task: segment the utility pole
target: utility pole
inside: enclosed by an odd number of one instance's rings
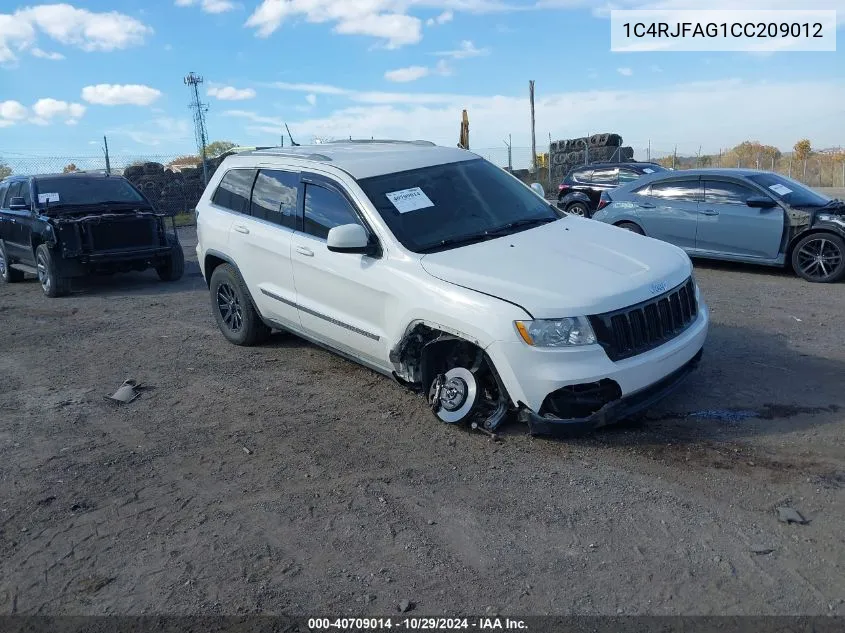
[[[508,141],[504,141],[505,146],[506,145],[508,153],[508,170],[512,172],[512,136],[513,135],[509,134]]]
[[[531,117],[531,137],[532,159],[532,168],[534,172],[536,172],[537,166],[536,143],[535,128],[535,103],[534,94],[535,80],[529,80],[529,93]]]
[[[195,135],[198,148],[202,162],[204,184],[208,185],[207,159],[206,148],[208,143],[206,129],[205,114],[209,107],[201,101],[199,91],[199,85],[203,83],[203,77],[191,72],[184,79],[184,84],[188,86],[192,93],[192,100],[189,106],[194,112]]]
[[[672,161],[672,167],[673,171],[676,167],[677,153],[677,145],[675,145]]]
[[[103,148],[105,156],[105,161],[106,173],[111,176],[110,163],[109,151],[108,149],[107,138],[104,134],[104,146]]]
[[[647,155],[647,162],[650,162],[651,160],[651,153],[650,155],[651,149],[651,143],[649,138],[648,142]]]

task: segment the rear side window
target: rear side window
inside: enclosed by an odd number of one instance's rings
[[[260,170],[254,184],[251,206],[251,215],[255,217],[287,228],[296,229],[297,207],[297,199],[299,180],[298,174],[275,170]]]
[[[725,204],[746,205],[747,199],[753,195],[754,191],[747,187],[738,183],[723,181],[705,181],[705,201],[714,204]]]
[[[593,173],[592,178],[592,182],[596,184],[609,184],[616,185],[618,180],[617,181],[618,170],[614,168],[610,169],[596,169]]]
[[[346,224],[360,224],[358,217],[346,198],[337,191],[309,183],[305,187],[305,218],[304,232],[319,238],[326,239],[331,228]]]
[[[575,181],[581,183],[590,182],[592,174],[592,170],[581,170],[573,173],[571,178]]]
[[[662,199],[684,201],[698,201],[700,198],[700,182],[697,180],[672,180],[652,183],[648,195]]]
[[[250,214],[250,197],[257,170],[253,169],[232,169],[225,174],[212,197],[212,204],[243,214]]]

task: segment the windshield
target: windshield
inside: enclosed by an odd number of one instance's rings
[[[807,206],[820,207],[828,204],[830,199],[820,194],[792,179],[773,173],[749,175],[748,179],[765,188],[767,192],[791,206],[798,207]]]
[[[461,241],[495,231],[496,237],[531,227],[533,220],[540,224],[560,218],[550,205],[502,169],[483,159],[469,160],[363,179],[358,182],[394,235],[405,247],[414,252],[424,252],[451,245],[457,246]],[[514,222],[522,225],[510,227]]]
[[[65,205],[94,205],[102,203],[120,203],[137,204],[142,203],[147,206],[144,198],[129,182],[122,178],[112,177],[89,177],[72,176],[68,177],[48,177],[36,179],[36,188],[38,207]]]

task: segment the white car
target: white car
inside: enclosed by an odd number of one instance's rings
[[[694,279],[690,259],[680,248],[605,224],[565,214],[507,172],[469,151],[418,141],[355,141],[251,151],[227,157],[216,171],[197,206],[198,260],[210,289],[213,313],[223,335],[235,345],[254,345],[266,339],[272,328],[292,332],[422,392],[439,420],[492,431],[512,412],[536,435],[597,428],[637,412],[661,398],[698,364],[708,329],[708,312]]]

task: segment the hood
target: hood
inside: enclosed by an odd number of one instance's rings
[[[421,261],[424,270],[436,278],[520,305],[535,318],[554,318],[605,313],[644,301],[683,283],[692,274],[692,265],[687,255],[679,247],[592,220],[570,216],[547,225],[484,242],[424,256]]]

